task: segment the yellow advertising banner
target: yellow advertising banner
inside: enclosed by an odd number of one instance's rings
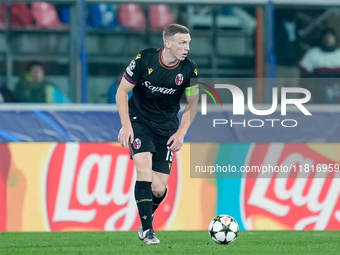
[[[340,229],[340,178],[339,144],[331,144],[239,143],[213,144],[209,142],[195,145],[184,144],[180,152],[174,154],[173,164],[168,184],[168,194],[155,213],[154,226],[155,230],[206,230],[211,219],[218,214],[228,214],[236,219],[241,230],[333,230]],[[9,143],[0,145],[0,231],[120,231],[137,230],[140,223],[134,196],[135,174],[135,167],[127,149],[123,149],[118,143]],[[201,171],[199,178],[194,178],[192,171]],[[240,178],[232,178],[233,174],[239,174]]]
[[[0,145],[1,151],[1,171],[3,178],[0,187],[5,195],[4,199],[5,209],[2,215],[1,231],[106,231],[137,230],[140,223],[134,198],[135,171],[133,162],[130,158],[128,151],[116,143],[11,143]],[[185,143],[180,153],[176,153],[168,185],[168,193],[166,198],[155,213],[154,226],[156,230],[191,230],[206,229],[206,223],[215,215],[216,186],[210,183],[209,179],[191,179],[189,170],[190,158],[190,145]]]

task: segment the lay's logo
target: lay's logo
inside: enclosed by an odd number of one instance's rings
[[[271,173],[264,178],[259,178],[258,173],[248,173],[246,177],[242,180],[241,191],[241,202],[242,200],[241,209],[242,219],[247,229],[274,229],[297,230],[330,230],[339,229],[340,223],[340,173],[335,171],[329,172],[316,171],[316,166],[325,165],[333,166],[340,164],[338,152],[340,148],[338,144],[291,144],[276,143],[272,144],[256,144],[249,150],[246,165],[270,165],[274,166],[287,165],[293,165],[298,169],[302,169],[302,172],[298,171],[286,173],[278,172]],[[315,168],[314,172],[310,171],[306,176],[306,167],[310,169]]]
[[[110,144],[82,143],[68,143],[64,144],[56,144],[51,153],[46,174],[45,215],[48,230],[53,231],[98,231],[137,230],[140,223],[134,196],[135,176],[135,166],[129,155],[128,151],[117,145]],[[177,190],[178,180],[178,171],[177,162],[175,157],[171,175],[169,179],[167,196],[154,215],[159,213],[162,217],[155,217],[154,228],[163,230],[170,225],[174,211],[175,203],[178,198]]]

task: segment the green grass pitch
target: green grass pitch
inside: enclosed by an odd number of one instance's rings
[[[160,231],[156,232],[157,236],[161,241],[160,245],[152,246],[148,246],[138,239],[136,230],[129,232],[53,232],[45,233],[41,232],[27,233],[0,233],[0,254],[93,254],[97,255],[102,254],[116,254],[120,255],[129,254],[198,254],[288,254],[340,254],[340,231],[241,231],[236,241],[228,245],[219,245],[213,242],[210,238],[207,231]]]

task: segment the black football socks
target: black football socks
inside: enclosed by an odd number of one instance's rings
[[[151,182],[141,181],[136,181],[135,188],[135,197],[138,209],[141,222],[143,227],[143,231],[147,230],[152,228],[152,218],[153,198],[153,194],[151,188]]]
[[[154,213],[160,204],[164,199],[167,193],[167,189],[166,187],[165,192],[161,197],[156,197],[152,192],[152,199],[153,203],[152,210],[152,214]]]

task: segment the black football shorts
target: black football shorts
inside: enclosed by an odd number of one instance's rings
[[[149,126],[139,121],[135,121],[132,117],[131,122],[134,134],[134,140],[132,144],[129,144],[131,158],[133,158],[133,155],[138,153],[145,152],[150,152],[153,154],[152,159],[152,170],[158,172],[166,174],[170,174],[174,153],[174,152],[168,150],[167,142],[170,137],[163,136],[159,136],[148,127]]]

